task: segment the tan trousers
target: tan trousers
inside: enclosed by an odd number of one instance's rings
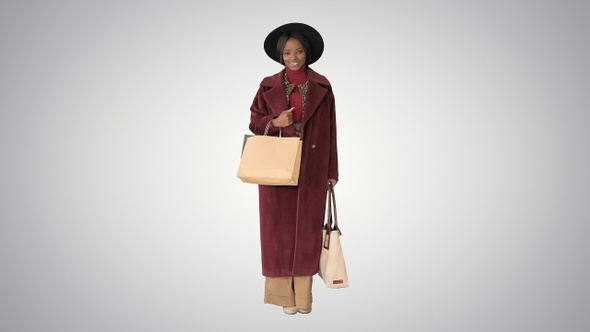
[[[264,303],[274,304],[280,306],[296,306],[298,309],[311,310],[312,296],[311,292],[313,276],[304,276],[302,277],[266,277]]]

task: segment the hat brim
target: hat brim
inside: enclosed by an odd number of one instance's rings
[[[277,44],[279,39],[284,33],[291,32],[296,32],[301,34],[309,40],[311,51],[311,55],[309,61],[309,65],[315,62],[320,58],[323,53],[324,47],[323,39],[317,30],[310,26],[302,23],[288,23],[277,28],[270,33],[269,33],[264,42],[264,48],[267,55],[274,61],[281,63],[279,56],[277,53]]]

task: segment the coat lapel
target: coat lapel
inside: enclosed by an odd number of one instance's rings
[[[327,88],[323,85],[329,85],[328,81],[322,76],[318,74],[310,68],[308,68],[308,87],[307,96],[303,126],[305,126],[305,124],[313,115],[324,98],[327,92]]]
[[[303,122],[303,127],[313,115],[317,109],[321,101],[324,97],[327,91],[324,87],[315,82],[310,81],[308,84],[308,88],[306,104]]]
[[[274,75],[263,81],[264,86],[269,87],[264,93],[264,97],[265,97],[271,113],[276,117],[280,115],[283,111],[287,110],[288,104],[286,98],[286,92],[284,82],[284,69],[279,73]],[[285,136],[295,136],[295,129],[291,126],[282,128],[282,134]]]
[[[264,84],[270,88],[264,92],[264,95],[273,115],[277,116],[287,109],[286,93],[285,90],[283,78],[283,71],[280,73],[271,77],[267,80],[265,80]]]

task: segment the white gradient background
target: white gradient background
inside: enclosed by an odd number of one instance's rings
[[[590,4],[586,1],[341,1],[330,4],[318,1],[8,1],[0,3],[0,331],[322,331],[581,331],[590,331],[590,20]],[[277,307],[262,304],[263,286],[259,257],[257,189],[236,179],[242,135],[248,131],[249,107],[262,77],[281,70],[262,51],[263,38],[277,25],[298,20],[316,27],[326,39],[326,53],[313,67],[332,81],[337,103],[341,180],[336,189],[351,287],[345,290],[329,290],[315,277],[314,314],[288,317]]]

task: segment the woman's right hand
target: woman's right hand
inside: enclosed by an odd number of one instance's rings
[[[284,111],[276,118],[272,120],[272,123],[274,127],[286,127],[292,124],[293,122],[293,111],[294,107]]]

